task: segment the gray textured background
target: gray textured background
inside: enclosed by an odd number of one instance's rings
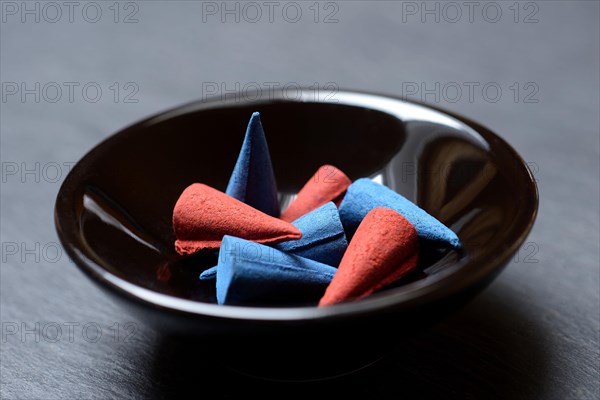
[[[53,23],[57,11],[41,2],[25,2],[28,9],[38,10],[21,20],[24,3],[3,1],[0,47],[2,94],[0,122],[2,171],[1,202],[1,318],[3,334],[0,355],[0,398],[163,398],[193,390],[199,398],[235,398],[241,393],[284,398],[287,390],[306,395],[361,395],[367,398],[482,398],[591,399],[599,397],[599,69],[599,2],[538,1],[516,3],[512,2],[478,3],[469,22],[468,7],[458,2],[463,17],[452,23],[456,10],[428,1],[427,8],[440,7],[439,23],[434,16],[408,13],[423,3],[354,1],[316,4],[320,12],[316,23],[313,2],[300,2],[301,20],[292,24],[293,8],[283,15],[284,2],[279,2],[271,23],[265,13],[258,22],[250,23],[254,10],[241,8],[239,24],[230,15],[224,24],[219,15],[204,15],[202,2],[121,2],[116,24],[114,2],[97,2],[103,14],[95,24],[95,8],[78,1],[71,23],[67,8],[61,5],[63,16]],[[541,195],[539,218],[527,244],[503,274],[473,302],[374,367],[350,379],[295,386],[255,381],[202,363],[182,366],[179,357],[185,350],[164,339],[103,296],[58,249],[53,222],[53,201],[69,166],[110,133],[147,115],[203,96],[215,85],[232,89],[257,84],[264,88],[274,83],[341,87],[404,95],[421,84],[434,91],[425,96],[421,88],[411,98],[428,101],[478,120],[503,136],[523,155],[534,171]],[[93,87],[85,98],[81,89],[88,84],[102,88],[102,96],[94,103]],[[40,82],[39,101],[31,93],[21,97],[21,83],[36,92],[35,83]],[[103,331],[96,343],[94,325],[83,335],[83,325],[93,322]],[[77,82],[71,103],[65,82]],[[454,101],[456,84],[464,89],[460,100]],[[335,23],[323,23],[327,14],[335,11]],[[53,343],[57,325],[62,326],[62,336]],[[133,11],[136,22],[124,23],[124,18]],[[54,83],[64,90],[57,102]],[[466,85],[477,85],[470,100]],[[33,330],[39,322],[39,332],[23,334],[23,328]],[[494,87],[500,87],[503,93],[496,99]],[[75,322],[71,339],[67,324]],[[498,8],[503,14],[493,23]],[[15,327],[20,333],[7,335]]]

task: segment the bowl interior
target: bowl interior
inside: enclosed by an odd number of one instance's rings
[[[419,270],[395,286],[375,295],[375,299],[411,293],[436,286],[447,277],[469,272],[480,277],[492,273],[521,242],[531,227],[537,205],[537,194],[531,175],[517,154],[500,139],[484,128],[464,119],[424,106],[386,97],[339,91],[334,102],[310,99],[245,102],[223,101],[193,103],[152,117],[127,128],[98,145],[77,164],[63,185],[57,200],[56,217],[59,234],[67,249],[84,269],[90,266],[136,287],[178,298],[206,303],[215,303],[213,284],[198,281],[198,273],[216,263],[216,255],[212,253],[181,259],[173,250],[172,209],[179,195],[191,183],[202,182],[224,191],[236,160],[251,112],[260,111],[282,199],[287,194],[295,193],[321,164],[335,164],[352,179],[371,176],[414,201],[457,233],[464,245],[464,251],[430,252],[422,259]]]

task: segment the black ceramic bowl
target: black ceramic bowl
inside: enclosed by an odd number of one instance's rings
[[[535,182],[523,160],[508,144],[487,129],[467,119],[435,108],[381,95],[342,91],[327,99],[316,99],[314,91],[306,90],[292,100],[283,92],[274,93],[268,100],[242,101],[240,97],[188,104],[150,117],[113,135],[90,151],[72,170],[61,187],[56,203],[55,220],[60,240],[79,268],[103,289],[169,334],[196,337],[198,345],[217,350],[220,358],[243,370],[276,378],[308,379],[326,377],[358,368],[385,352],[388,345],[441,317],[464,302],[493,279],[502,270],[525,239],[535,219],[538,200]],[[321,308],[310,306],[265,308],[215,305],[212,285],[198,280],[198,274],[216,262],[211,254],[182,260],[173,250],[172,209],[181,191],[193,182],[202,182],[224,191],[238,154],[249,117],[253,111],[260,111],[282,199],[298,190],[321,164],[335,164],[352,179],[371,176],[412,200],[456,232],[465,246],[461,252],[450,251],[423,255],[419,271],[393,287],[356,302]]]

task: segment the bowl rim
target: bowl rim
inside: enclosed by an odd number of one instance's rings
[[[484,138],[491,153],[498,147],[508,152],[517,163],[527,183],[525,191],[529,192],[531,209],[524,229],[499,253],[478,262],[476,267],[467,261],[454,271],[426,285],[408,287],[402,291],[391,291],[372,295],[360,301],[344,303],[326,307],[261,307],[227,306],[180,298],[143,288],[113,274],[89,257],[77,245],[77,233],[67,228],[78,220],[69,202],[77,188],[76,174],[83,161],[112,141],[129,132],[145,125],[192,111],[199,112],[213,108],[258,105],[280,102],[299,103],[303,102],[326,103],[320,99],[301,96],[297,99],[289,99],[280,91],[275,90],[269,100],[231,102],[227,99],[207,99],[191,101],[156,113],[136,121],[112,134],[97,144],[84,155],[69,172],[58,192],[55,205],[54,220],[59,239],[69,256],[81,271],[96,283],[116,294],[137,303],[161,310],[165,310],[197,317],[258,321],[305,321],[353,317],[387,310],[408,309],[417,304],[429,304],[464,291],[500,271],[525,240],[532,228],[538,212],[539,194],[533,174],[523,159],[510,144],[487,128],[472,120],[461,115],[427,103],[406,99],[394,95],[347,89],[338,89],[336,93],[370,99],[391,101],[417,105],[446,115],[473,129]],[[386,113],[381,108],[362,106]],[[353,104],[336,102],[342,105],[357,106]],[[313,89],[301,88],[304,93]]]

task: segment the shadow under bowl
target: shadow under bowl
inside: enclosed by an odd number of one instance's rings
[[[463,117],[429,106],[382,95],[340,91],[331,99],[320,99],[308,88],[291,100],[282,92],[275,92],[269,100],[242,101],[238,98],[195,102],[160,113],[126,128],[103,141],[81,159],[66,178],[58,194],[55,211],[56,226],[62,244],[77,266],[97,284],[165,333],[197,338],[197,344],[244,371],[278,379],[318,379],[352,371],[378,358],[401,337],[427,325],[464,303],[499,273],[522,244],[535,221],[538,199],[535,181],[523,160],[506,142],[482,126]],[[418,270],[395,285],[360,301],[322,308],[311,305],[276,307],[239,307],[215,305],[214,284],[197,280],[200,272],[216,263],[216,256],[210,252],[186,259],[175,254],[171,213],[180,193],[190,184],[199,181],[224,191],[239,152],[249,116],[255,111],[260,111],[282,200],[286,202],[322,164],[334,164],[352,179],[369,176],[406,196],[457,233],[463,244],[462,251],[423,252]]]

